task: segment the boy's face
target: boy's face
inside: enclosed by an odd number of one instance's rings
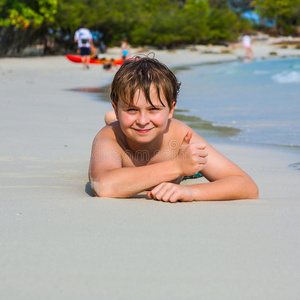
[[[169,107],[167,101],[163,95],[161,95],[161,100],[165,106],[163,106],[159,99],[155,88],[151,85],[150,94],[150,99],[155,107],[148,103],[143,93],[137,90],[134,97],[133,105],[128,105],[121,101],[120,100],[117,106],[113,103],[114,110],[119,121],[121,129],[128,139],[140,143],[146,143],[153,142],[157,137],[161,137],[167,129],[168,124],[168,120],[172,118],[175,107],[175,100],[172,104],[171,110]]]

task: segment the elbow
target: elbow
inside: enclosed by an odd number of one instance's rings
[[[115,198],[119,196],[116,193],[115,189],[112,188],[107,182],[105,183],[100,181],[94,180],[90,180],[91,189],[96,197],[102,197]]]
[[[90,180],[90,185],[92,190],[95,197],[101,197],[99,191],[100,193],[100,190],[98,186],[99,185],[96,181],[92,180]]]
[[[259,191],[258,186],[254,183],[255,186],[251,200],[252,199],[258,199],[259,197]]]
[[[108,191],[106,189],[105,191],[104,185],[99,182],[95,180],[90,180],[90,182],[91,188],[93,192],[96,197],[112,197]]]
[[[259,197],[259,191],[258,187],[255,182],[251,179],[250,180],[250,181],[248,185],[247,194],[245,198],[246,199],[258,199]]]
[[[258,199],[259,197],[259,191],[258,187],[251,177],[247,174],[239,177],[239,179],[241,180],[237,181],[237,185],[235,185],[236,191],[238,191],[235,195],[234,199],[238,200],[249,199]]]
[[[257,186],[256,187],[256,188],[250,191],[249,192],[246,198],[247,199],[258,199],[259,197],[259,192]]]

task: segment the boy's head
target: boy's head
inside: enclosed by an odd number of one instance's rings
[[[154,106],[150,98],[150,87],[152,86],[156,89],[159,99],[162,104],[161,95],[163,95],[167,101],[169,108],[171,108],[173,103],[177,101],[177,97],[180,88],[180,84],[177,80],[176,76],[163,64],[154,58],[144,57],[137,57],[126,60],[115,75],[111,87],[111,92],[110,96],[113,103],[117,106],[119,101],[121,101],[128,105],[133,105],[133,101],[136,91],[142,91],[150,105]]]

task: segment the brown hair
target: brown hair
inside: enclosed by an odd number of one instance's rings
[[[139,56],[126,60],[115,75],[111,87],[110,99],[117,105],[118,101],[121,101],[128,105],[132,105],[134,96],[137,90],[143,91],[147,101],[150,105],[154,106],[150,98],[150,88],[152,84],[155,88],[158,96],[161,103],[163,104],[161,97],[161,92],[167,100],[169,108],[171,108],[173,101],[177,102],[177,97],[180,88],[180,84],[177,80],[176,76],[170,71],[168,67],[156,59],[148,57],[139,57]]]

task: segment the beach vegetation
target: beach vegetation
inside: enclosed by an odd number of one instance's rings
[[[233,12],[239,17],[241,18],[243,13],[255,10],[252,4],[253,0],[229,0],[228,3],[228,4]]]
[[[5,54],[11,50],[13,52],[19,52],[29,44],[33,43],[38,39],[46,40],[46,33],[50,27],[54,25],[56,21],[57,5],[57,0],[33,0],[29,1],[7,0],[0,0],[0,55]]]
[[[122,39],[126,37],[132,46],[152,46],[171,49],[193,44],[224,44],[235,41],[242,32],[253,30],[253,24],[242,16],[245,11],[253,10],[258,13],[261,17],[272,21],[276,26],[278,33],[291,34],[297,34],[296,30],[300,23],[300,0],[162,0],[128,0],[124,1],[112,0],[30,0],[26,1],[12,0],[0,0],[0,55],[16,55],[29,45],[43,45],[44,54],[64,53],[77,50],[73,39],[75,31],[84,23],[93,33],[95,46],[99,46],[101,42],[109,46],[119,46]]]
[[[231,10],[226,7],[222,7],[224,8],[216,9],[217,8],[212,9],[209,15],[208,21],[210,30],[209,33],[209,41],[212,43],[224,42],[228,41],[233,40],[238,37],[239,29],[239,22],[238,18]]]
[[[300,0],[256,0],[252,1],[252,5],[257,13],[263,18],[272,23],[276,33],[282,35],[297,35],[297,27],[300,26]]]

